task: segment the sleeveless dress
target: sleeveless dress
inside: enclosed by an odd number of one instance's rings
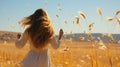
[[[20,48],[24,47],[24,46],[28,40],[30,45],[30,50],[25,57],[20,63],[21,66],[24,67],[51,67],[51,63],[50,59],[49,52],[48,48],[43,49],[41,50],[42,49],[37,49],[34,47],[26,33],[27,32],[24,32],[19,40],[18,38],[15,43],[16,47]],[[50,42],[51,46],[56,49],[59,48],[61,42],[54,37],[53,37]]]

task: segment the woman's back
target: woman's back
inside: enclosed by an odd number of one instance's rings
[[[20,63],[23,67],[50,67],[50,62],[51,64],[49,53],[48,47],[47,45],[44,49],[38,48],[35,47],[34,44],[31,43],[31,39],[30,38],[27,34],[28,33],[24,32],[19,40],[16,41],[16,46],[19,48],[25,47],[24,46],[28,40],[28,44],[30,45],[30,50],[26,56]],[[57,48],[60,46],[60,41],[58,40],[54,37],[52,38],[50,39],[52,40],[48,41],[50,42],[45,44],[51,44],[52,47],[56,49]]]
[[[27,21],[20,23],[23,25],[25,25],[23,26],[29,25],[21,36],[22,37],[18,36],[18,39],[16,41],[16,46],[19,48],[25,47],[24,46],[27,42],[28,41],[30,46],[30,50],[26,56],[20,63],[23,67],[50,67],[50,60],[49,56],[50,58],[49,53],[48,46],[50,43],[52,47],[56,49],[57,48],[60,46],[60,40],[63,34],[62,28],[59,33],[59,37],[57,40],[56,37],[54,35],[54,29],[52,25],[52,22],[51,22],[49,17],[45,10],[43,9],[39,9],[34,12],[36,13],[34,13],[25,19],[30,21],[25,22]]]

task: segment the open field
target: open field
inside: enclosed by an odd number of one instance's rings
[[[107,48],[102,49],[98,48],[101,47],[96,44],[91,42],[75,42],[69,41],[71,42],[65,42],[65,41],[60,45],[62,46],[58,49],[57,50],[53,49],[50,47],[51,58],[52,64],[53,67],[120,67],[120,54],[119,49],[120,51],[120,45],[118,44],[113,44],[109,45],[107,43],[104,44],[107,44],[106,47]],[[24,48],[20,49],[17,49],[14,44],[13,42],[9,43],[5,43],[1,42],[0,45],[0,67],[20,67],[18,63],[19,63],[19,60],[20,62],[29,50],[29,45],[27,44]],[[93,45],[95,46],[92,46]]]
[[[62,42],[59,49],[54,49],[50,46],[47,47],[49,47],[51,62],[51,67],[120,67],[120,4],[119,6],[120,0],[95,0],[91,1],[87,0],[63,0],[65,1],[59,0],[9,0],[0,0],[0,30],[0,67],[21,67],[19,63],[27,54],[30,49],[29,48],[30,46],[28,42],[22,49],[17,48],[14,43],[17,39],[21,37],[21,36],[17,34],[21,34],[26,31],[28,36],[32,36],[35,35],[33,39],[32,38],[28,38],[30,41],[38,39],[38,38],[43,39],[42,34],[47,35],[52,35],[54,29],[55,35],[54,35],[58,40],[59,36],[59,35],[63,34],[62,38]],[[61,34],[61,30],[63,30],[62,32]],[[46,33],[43,32],[46,31]]]

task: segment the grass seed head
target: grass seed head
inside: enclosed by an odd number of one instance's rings
[[[97,8],[97,11],[99,15],[102,15],[102,9],[101,8]]]

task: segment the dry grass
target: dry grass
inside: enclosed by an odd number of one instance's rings
[[[59,49],[56,50],[51,48],[50,49],[52,61],[52,66],[55,67],[120,67],[120,54],[119,49],[120,51],[120,46],[118,45],[113,44],[111,45],[107,45],[106,44],[107,48],[108,49],[104,50],[99,49],[97,44],[90,42],[74,42],[70,41],[72,42],[64,42]],[[5,43],[0,43],[0,67],[21,67],[18,64],[23,58],[29,50],[29,46],[27,45],[23,48],[21,50],[16,48],[14,44],[15,43],[11,43],[3,44]],[[93,44],[97,46],[93,46],[90,44]]]
[[[88,32],[88,31],[83,32],[88,35],[89,39],[90,39],[89,42],[76,42],[74,40],[74,43],[72,38],[68,39],[70,40],[65,40],[64,43],[62,43],[60,48],[56,50],[50,47],[51,58],[52,62],[52,66],[55,67],[120,67],[120,54],[119,49],[120,51],[120,45],[116,44],[106,43],[101,42],[101,43],[96,42],[92,42],[94,38],[94,37],[91,32],[92,29],[94,25],[94,23],[90,23],[89,25],[89,33],[85,33]],[[18,63],[22,60],[29,50],[29,46],[28,44],[23,48],[21,50],[16,48],[13,42],[11,43],[7,43],[7,42],[5,39],[4,42],[0,42],[0,67],[20,67],[20,65]],[[85,13],[83,12],[79,12],[80,17],[78,15],[76,18],[78,26],[79,24],[80,26],[82,22],[80,18],[82,17],[84,20],[85,18],[86,25],[84,26],[87,26],[87,17]],[[115,22],[117,22],[120,28],[120,18],[117,16],[120,14],[120,10],[119,10],[115,12],[115,17],[109,17],[108,16],[107,21],[111,21],[116,20]],[[97,13],[103,17],[104,17],[104,14],[101,8],[97,8]],[[60,12],[64,11],[63,10],[60,3],[58,3],[57,7]],[[114,42],[114,39],[111,33],[109,33],[108,36],[111,40],[111,42]],[[60,20],[61,16],[61,13],[57,14],[54,15]],[[22,24],[23,21],[29,21],[29,20],[24,19],[19,22],[19,24]],[[11,34],[15,35],[12,37],[16,38],[17,33],[14,33],[14,34],[12,32],[8,34]],[[0,35],[4,34],[7,32],[0,31]],[[81,36],[80,39],[82,41],[82,40],[84,41],[85,38]],[[102,33],[102,37],[106,36],[107,34]],[[70,33],[71,35],[75,33],[71,30]],[[14,25],[10,26],[10,27],[14,29],[15,27]],[[64,22],[66,25],[68,21],[66,20]],[[61,29],[61,23],[59,23],[60,27]],[[7,38],[7,40],[12,40],[9,38]],[[73,19],[73,24],[75,23]],[[47,4],[47,1],[44,3]],[[102,20],[104,21],[103,18]],[[6,35],[5,37],[7,37]]]

